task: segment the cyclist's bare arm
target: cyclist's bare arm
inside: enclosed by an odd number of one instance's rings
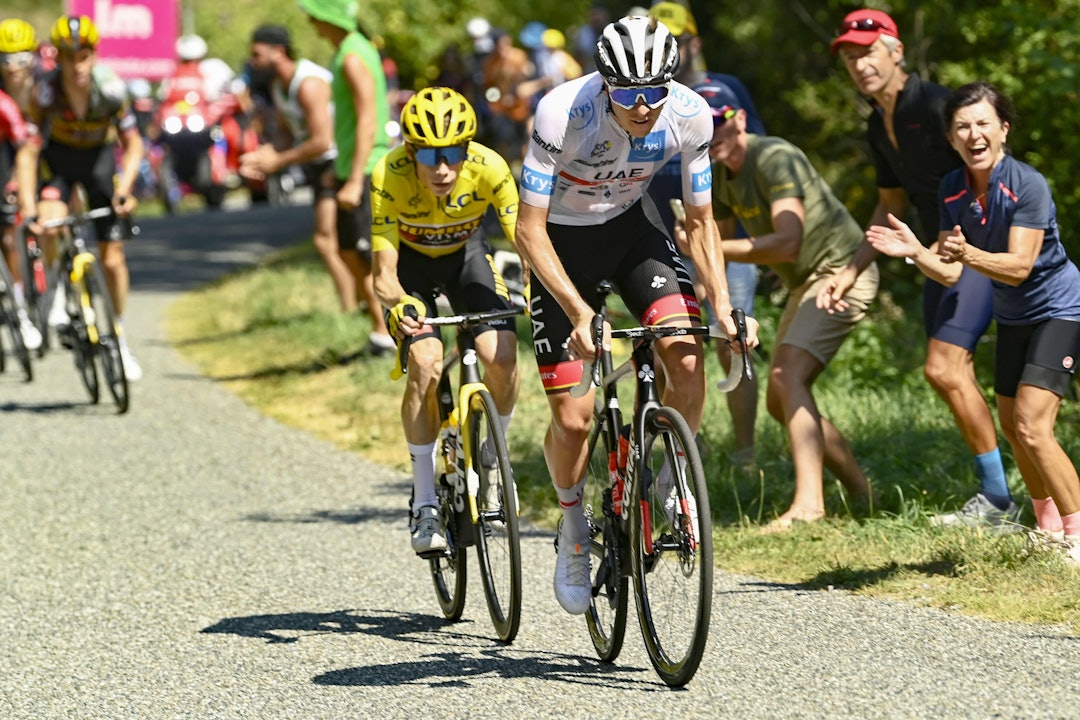
[[[372,273],[375,294],[381,304],[388,309],[394,308],[408,294],[400,283],[397,273],[399,254],[396,249],[390,248],[376,251],[372,256]],[[406,315],[401,321],[401,328],[405,335],[414,335],[422,329],[423,325],[419,320]]]
[[[568,346],[572,358],[595,357],[596,351],[590,328],[594,311],[581,296],[568,276],[554,249],[546,228],[548,210],[522,202],[519,207],[516,235],[517,248],[533,274],[537,276],[565,312],[573,327]],[[609,329],[605,327],[605,344],[610,342]]]
[[[704,205],[695,205],[684,202],[685,216],[684,224],[686,229],[688,249],[699,279],[716,313],[717,318],[722,322],[730,337],[734,337],[736,329],[730,318],[732,308],[726,280],[725,260],[721,246],[721,237],[713,215],[711,203]]]
[[[142,138],[137,129],[132,128],[121,133],[120,138],[122,150],[121,166],[113,200],[113,205],[118,215],[126,215],[134,211],[138,201],[134,196],[133,189],[139,173],[139,169],[144,153],[144,147]]]
[[[18,191],[20,211],[25,221],[37,216],[37,200],[36,193],[41,147],[38,141],[30,141],[23,144],[16,153],[15,162],[15,175]],[[30,228],[36,234],[40,234],[41,228]]]

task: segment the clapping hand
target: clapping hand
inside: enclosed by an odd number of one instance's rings
[[[890,212],[887,217],[891,227],[876,225],[870,227],[866,232],[866,239],[877,251],[890,257],[907,258],[913,258],[923,247],[908,225]]]

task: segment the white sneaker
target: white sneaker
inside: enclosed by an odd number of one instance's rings
[[[554,590],[556,598],[566,612],[577,615],[587,612],[591,604],[591,553],[588,539],[583,543],[574,543],[563,536],[564,523],[560,522],[559,530],[556,540],[557,559],[554,580]]]
[[[435,506],[427,505],[413,511],[410,527],[412,548],[416,553],[421,555],[433,552],[444,550],[447,546],[446,540],[442,533],[438,511]]]
[[[30,320],[25,310],[20,309],[18,312],[20,328],[25,347],[29,350],[34,351],[38,350],[42,344],[42,337],[41,333],[38,329]]]
[[[120,353],[125,375],[129,382],[134,382],[140,380],[143,374],[141,367],[129,347],[125,344],[120,346]]]
[[[1080,535],[1063,535],[1062,548],[1066,562],[1069,565],[1080,568]]]

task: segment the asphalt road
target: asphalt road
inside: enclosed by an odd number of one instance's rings
[[[463,622],[448,625],[439,614],[426,566],[409,551],[404,512],[409,480],[263,417],[193,370],[166,341],[162,315],[179,292],[253,261],[273,247],[301,240],[310,229],[308,210],[296,207],[144,221],[142,236],[129,247],[134,286],[127,330],[146,375],[133,389],[131,414],[117,417],[108,405],[89,406],[68,355],[55,351],[37,364],[37,381],[23,384],[11,370],[0,377],[0,719],[101,718],[625,718],[642,716],[692,718],[1012,718],[1080,717],[1080,639],[1061,629],[979,621],[938,611],[719,574],[707,658],[694,681],[683,691],[668,691],[654,675],[633,625],[618,663],[606,667],[595,661],[583,620],[564,615],[551,594],[551,534],[530,529],[525,535],[526,589],[521,633],[511,647],[495,642],[475,571]]]

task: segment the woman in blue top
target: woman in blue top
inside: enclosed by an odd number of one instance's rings
[[[926,250],[905,224],[889,214],[890,227],[874,226],[867,231],[867,240],[878,250],[894,257],[910,257],[927,276],[949,286],[956,281],[964,265],[990,277],[994,288],[994,316],[999,328],[995,360],[995,390],[1001,424],[1033,501],[1037,523],[1037,539],[1065,548],[1070,561],[1080,565],[1080,479],[1072,462],[1055,438],[1054,427],[1062,397],[1067,393],[1080,351],[1080,270],[1066,255],[1059,236],[1054,202],[1044,176],[1007,153],[1005,142],[1015,114],[1008,99],[987,82],[977,82],[956,89],[944,107],[949,140],[966,165],[944,176],[939,190],[940,230],[937,242]]]

